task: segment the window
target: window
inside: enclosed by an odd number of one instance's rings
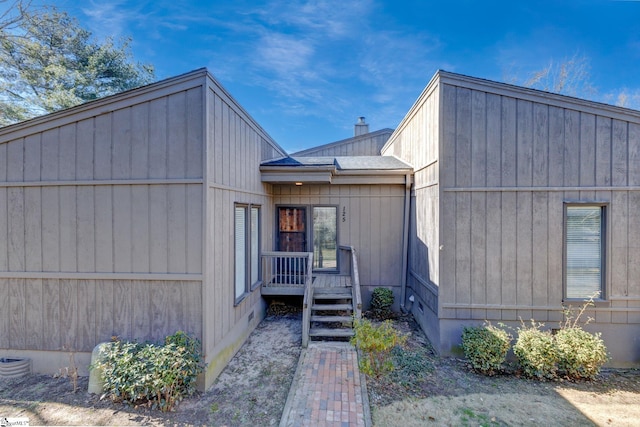
[[[567,299],[588,299],[592,297],[600,299],[604,299],[605,244],[605,205],[566,205],[565,216],[565,295]]]
[[[255,289],[255,288],[259,282],[259,268],[260,262],[259,256],[260,234],[260,212],[259,207],[251,206],[250,209],[251,213],[250,236],[250,280],[251,290]]]
[[[338,206],[280,206],[277,210],[278,251],[289,252],[302,252],[313,251],[313,270],[332,271],[338,271],[338,246],[337,235],[338,225],[337,218]],[[308,219],[307,212],[311,213]]]
[[[235,300],[237,304],[247,293],[254,289],[259,283],[259,277],[260,273],[259,264],[260,230],[260,207],[251,205],[241,205],[237,204],[235,207]]]
[[[246,282],[247,259],[246,252],[246,235],[247,225],[246,221],[247,211],[247,207],[243,206],[236,206],[235,209],[235,297],[236,301],[242,298],[247,289]]]
[[[314,264],[313,269],[328,269],[333,270],[337,269],[337,208],[335,207],[313,207],[313,220]]]

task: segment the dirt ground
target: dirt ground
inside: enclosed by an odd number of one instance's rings
[[[408,347],[428,349],[424,357],[431,360],[431,368],[429,374],[410,390],[387,381],[368,379],[367,383],[372,412],[372,419],[375,426],[592,426],[640,426],[640,369],[604,369],[596,380],[577,382],[562,381],[542,382],[519,377],[512,373],[489,377],[472,372],[465,360],[453,358],[438,358],[431,350],[427,339],[412,319],[396,321],[396,327],[410,335]]]
[[[88,377],[80,378],[79,390],[75,395],[69,379],[38,375],[0,381],[0,417],[28,417],[31,425],[136,425],[159,426],[171,425],[198,426],[278,426],[301,350],[301,314],[295,311],[279,310],[278,315],[270,315],[260,324],[221,374],[212,388],[182,401],[174,412],[164,413],[144,407],[133,407],[122,404],[114,404],[108,399],[101,400],[100,396],[87,393]]]
[[[637,425],[640,418],[640,370],[605,370],[596,381],[575,383],[565,382],[537,382],[509,375],[487,377],[470,372],[464,360],[444,359],[434,355],[425,337],[411,319],[396,320],[397,327],[410,336],[408,345],[418,356],[420,372],[413,371],[410,363],[404,376],[396,377],[393,381],[368,379],[367,384],[374,426],[434,426],[495,425],[626,426]],[[38,375],[0,381],[0,417],[28,417],[31,425],[150,425],[265,426],[278,425],[300,353],[301,315],[294,310],[279,309],[262,322],[220,376],[213,387],[180,403],[176,411],[166,414],[143,407],[132,407],[114,403],[86,393],[88,378],[80,378],[81,391],[74,394],[69,379]]]

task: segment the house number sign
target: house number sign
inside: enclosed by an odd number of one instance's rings
[[[342,213],[342,221],[343,223],[346,222],[346,208],[347,207],[343,206]]]

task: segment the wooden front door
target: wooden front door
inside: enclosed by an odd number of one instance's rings
[[[302,207],[278,207],[278,251],[291,252],[307,252],[306,231],[306,208]]]

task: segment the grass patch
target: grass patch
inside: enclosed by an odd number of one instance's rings
[[[431,353],[429,349],[420,347],[412,349],[397,346],[391,351],[393,369],[389,374],[389,380],[403,386],[408,389],[413,389],[419,386],[434,370],[434,366],[430,358]]]
[[[465,407],[466,408],[460,408],[460,413],[459,411],[461,426],[476,426],[485,427],[500,426],[500,424],[494,419],[496,418],[491,418],[485,414],[477,413],[473,410]]]

